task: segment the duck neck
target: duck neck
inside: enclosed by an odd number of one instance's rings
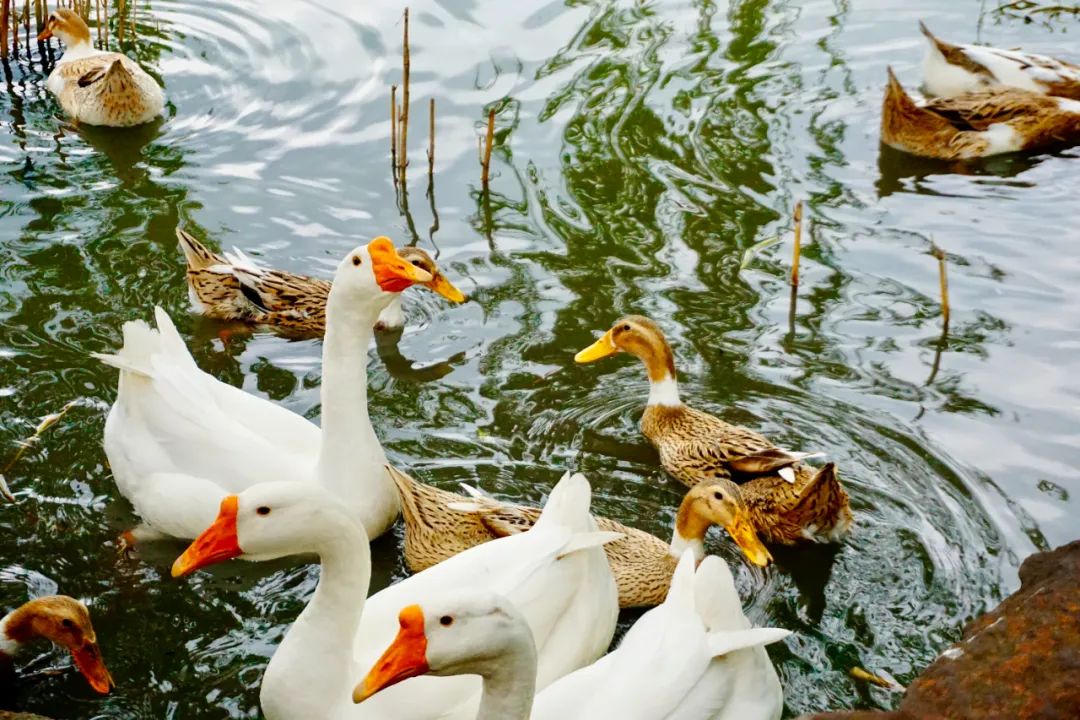
[[[386,456],[370,422],[367,392],[368,347],[372,338],[372,328],[382,307],[376,298],[362,302],[338,294],[332,289],[328,297],[326,329],[323,348],[323,372],[321,388],[322,428],[318,472],[319,481],[337,497],[341,498],[349,510],[358,514],[364,527],[371,538],[377,537],[393,522],[398,510],[397,492],[385,472]]]
[[[685,550],[689,548],[693,550],[695,561],[699,563],[705,558],[705,549],[704,538],[711,524],[695,512],[692,506],[693,500],[688,498],[683,501],[677,514],[672,538],[669,548],[670,554],[676,558],[680,558]]]
[[[15,656],[19,651],[24,643],[24,640],[16,639],[13,634],[18,635],[16,627],[18,623],[18,615],[20,611],[16,610],[0,618],[0,665],[2,665],[5,657],[9,660]]]
[[[535,694],[537,663],[535,647],[531,645],[531,636],[523,638],[480,673],[483,681],[481,700],[476,720],[529,720]]]
[[[97,53],[88,38],[68,38],[65,42],[65,50],[60,62],[65,62],[83,58]]]
[[[648,405],[675,407],[681,406],[673,354],[665,339],[657,336],[648,347],[648,352],[640,357],[645,366],[650,383]]]
[[[353,649],[370,583],[371,569],[368,538],[355,522],[342,515],[342,521],[335,524],[334,533],[318,550],[321,564],[319,581],[313,597],[289,630],[268,665],[261,689],[261,704],[267,720],[282,720],[303,717],[335,717],[350,696],[350,690],[360,670],[353,657]]]

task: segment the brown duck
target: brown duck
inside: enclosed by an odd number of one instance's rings
[[[721,525],[738,541],[745,554],[756,564],[768,565],[771,556],[741,515],[723,487],[706,483],[690,489],[680,505],[671,542],[666,542],[646,532],[603,517],[596,517],[598,530],[622,533],[625,537],[604,545],[618,589],[620,607],[649,607],[663,602],[679,557],[686,548],[692,548],[699,562],[705,555],[704,539],[711,525]],[[540,508],[503,503],[488,497],[466,497],[419,482],[388,465],[388,471],[398,487],[405,529],[405,560],[411,572],[419,572],[469,548],[496,538],[528,530],[540,516]]]
[[[192,305],[201,313],[211,318],[277,326],[288,332],[308,336],[322,336],[325,331],[325,309],[332,282],[304,275],[259,267],[253,260],[238,250],[231,253],[218,254],[210,250],[184,230],[177,228],[176,233],[187,263],[187,278]],[[465,296],[444,276],[428,253],[418,247],[406,247],[399,250],[400,257],[431,274],[432,280],[424,285],[456,304],[465,301]],[[375,327],[381,330],[399,328],[405,323],[399,294],[380,315]]]
[[[645,365],[650,382],[650,397],[640,424],[643,432],[658,451],[663,469],[691,488],[703,482],[721,488],[734,516],[747,518],[747,525],[768,543],[793,544],[808,540],[834,541],[846,533],[852,522],[848,496],[838,479],[834,463],[828,463],[819,470],[801,461],[812,455],[780,449],[763,436],[683,404],[679,396],[673,354],[659,327],[646,317],[634,315],[621,318],[596,343],[576,354],[575,361],[585,364],[623,351],[636,355]]]
[[[1013,88],[992,89],[950,97],[940,97],[917,103],[905,92],[890,67],[882,109],[881,140],[891,147],[920,156],[946,160],[970,159],[1020,151],[1045,151],[1080,143],[1080,101]]]

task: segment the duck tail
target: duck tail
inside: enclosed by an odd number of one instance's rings
[[[696,610],[709,631],[745,629],[751,625],[745,617],[731,571],[726,562],[717,556],[709,555],[702,560],[694,577],[694,593]]]
[[[590,515],[591,495],[591,487],[585,476],[579,473],[572,474],[567,472],[554,487],[547,500],[535,527],[540,528],[562,526],[577,531],[592,531],[597,528]]]
[[[159,351],[161,344],[160,333],[143,320],[126,321],[123,326],[123,346],[114,354],[91,353],[91,356],[103,363],[119,369],[123,372],[146,378],[153,378],[152,357]]]
[[[768,645],[780,641],[792,634],[789,630],[777,628],[753,628],[743,630],[714,632],[708,636],[708,646],[710,654],[715,657],[725,655],[735,651]]]
[[[134,78],[124,65],[121,58],[117,58],[111,64],[105,74],[104,79],[106,87],[109,92],[120,92],[129,90],[135,87]]]
[[[887,84],[882,106],[881,139],[884,143],[893,147],[904,149],[919,145],[929,137],[941,142],[946,142],[958,132],[946,119],[918,105],[901,85],[891,67],[889,67]]]
[[[397,488],[406,525],[413,524],[425,526],[430,526],[426,519],[426,514],[421,504],[417,488],[417,483],[412,477],[388,464],[384,467]]]
[[[919,28],[921,32],[927,39],[932,49],[938,51],[947,60],[955,53],[960,52],[960,48],[956,46],[943,41],[931,32],[922,20],[919,20]]]
[[[848,496],[839,479],[835,464],[830,462],[820,469],[801,491],[800,498],[793,512],[802,512],[816,527],[813,539],[818,540],[822,539],[827,540],[836,539],[847,531],[851,523],[851,516]]]
[[[184,254],[188,269],[194,271],[201,270],[216,265],[227,264],[226,259],[210,250],[187,232],[178,226],[175,231],[178,242]]]

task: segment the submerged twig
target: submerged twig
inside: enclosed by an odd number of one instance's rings
[[[849,674],[853,678],[871,683],[880,687],[895,690],[905,690],[903,686],[894,681],[869,672],[857,666],[850,669]]]
[[[489,182],[490,162],[493,145],[495,120],[495,108],[489,111],[482,161],[482,174],[481,178],[483,190],[487,190]]]
[[[0,473],[0,497],[1,497],[9,502],[15,503],[16,499],[10,490],[3,475]]]
[[[15,453],[9,462],[0,471],[0,475],[6,474],[35,442],[40,438],[43,433],[59,421],[74,407],[82,403],[77,399],[67,402],[60,411],[45,416],[37,426],[34,433],[28,438],[20,442],[18,447]]]

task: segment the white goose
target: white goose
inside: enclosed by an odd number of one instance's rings
[[[165,536],[191,540],[213,520],[223,497],[263,481],[319,482],[361,521],[370,538],[380,536],[396,519],[400,505],[395,485],[385,472],[386,457],[368,417],[366,368],[372,328],[382,309],[399,293],[414,282],[429,282],[431,275],[400,258],[389,239],[379,238],[350,252],[339,265],[327,304],[327,329],[323,343],[322,406],[321,429],[306,418],[218,380],[199,369],[165,311],[156,309],[157,330],[138,320],[124,324],[124,347],[115,355],[94,355],[100,360],[121,369],[118,395],[106,421],[104,446],[120,492],[131,501],[144,524],[125,534],[126,543]]]
[[[566,720],[606,718],[625,720],[776,720],[783,708],[781,687],[763,646],[787,637],[789,631],[773,628],[752,629],[741,609],[729,570],[720,558],[707,557],[695,575],[693,552],[685,551],[673,577],[668,599],[639,618],[617,649],[596,662],[556,682],[533,698],[536,654],[529,631],[513,602],[485,589],[471,589],[451,595],[429,597],[400,611],[398,636],[354,691],[356,702],[367,703],[400,681],[423,674],[442,676],[473,674],[483,677],[483,696],[476,720]]]
[[[600,544],[620,536],[597,532],[589,512],[590,488],[583,475],[565,476],[553,490],[541,517],[531,531],[477,546],[365,599],[371,574],[369,546],[363,530],[327,492],[293,483],[265,483],[224,499],[217,519],[174,563],[172,573],[177,577],[232,557],[268,559],[311,552],[320,556],[322,572],[316,591],[279,646],[266,669],[259,699],[267,720],[471,720],[477,712],[481,687],[478,677],[415,678],[359,707],[350,702],[352,686],[362,670],[369,668],[396,633],[398,609],[419,597],[441,597],[459,586],[491,590],[511,598],[520,609],[537,650],[534,680],[540,688],[598,658],[613,637],[618,609],[616,588]]]
[[[1080,67],[1052,57],[992,47],[966,44],[956,45],[940,40],[920,21],[920,29],[929,43],[923,66],[925,88],[929,94],[939,97],[951,97],[1001,87],[1012,87],[1037,93],[1080,100]]]

